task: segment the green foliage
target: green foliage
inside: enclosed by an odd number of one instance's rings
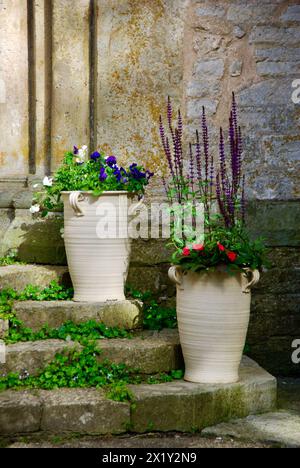
[[[182,370],[174,370],[169,373],[162,373],[158,375],[152,376],[149,377],[147,381],[148,384],[158,384],[163,383],[170,382],[174,380],[180,380],[182,379],[184,375],[184,371]]]
[[[267,252],[262,239],[251,240],[241,223],[238,223],[234,226],[227,228],[215,222],[209,231],[205,235],[203,242],[203,250],[197,250],[191,239],[186,239],[185,241],[179,240],[174,241],[175,251],[172,257],[172,263],[181,266],[183,270],[187,270],[195,272],[206,270],[213,270],[220,266],[225,266],[227,272],[232,273],[248,268],[253,269],[260,269],[264,266],[268,266]],[[188,251],[183,249],[188,246]]]
[[[3,257],[0,258],[0,267],[3,266],[18,265],[25,264],[19,261],[18,262],[17,254],[15,251],[11,251],[7,256]]]
[[[8,288],[0,291],[0,318],[5,319],[14,319],[12,312],[14,301],[25,301],[29,300],[38,301],[45,301],[68,300],[72,299],[73,295],[73,289],[60,285],[56,282],[52,281],[49,286],[45,288],[41,288],[36,286],[28,285],[23,291],[19,292],[13,289]]]
[[[51,339],[56,339],[76,341],[82,344],[92,341],[106,338],[110,339],[117,338],[130,338],[131,336],[127,331],[114,327],[108,327],[104,324],[92,320],[77,324],[69,320],[58,328],[54,329],[49,328],[47,325],[37,332],[23,326],[22,322],[13,317],[10,321],[10,326],[8,334],[5,340],[7,344],[11,344],[19,342],[35,341]]]
[[[71,152],[67,152],[62,164],[54,175],[52,185],[48,186],[44,186],[42,191],[38,192],[35,196],[34,202],[41,206],[41,212],[42,216],[46,216],[49,211],[55,211],[58,209],[62,209],[61,192],[66,191],[90,191],[95,196],[99,196],[105,191],[125,191],[139,195],[143,194],[150,178],[150,173],[145,170],[143,166],[136,165],[136,171],[144,176],[135,176],[129,168],[125,170],[115,165],[112,167],[107,164],[104,153],[99,153],[100,157],[96,160],[92,159],[87,160],[78,164],[76,155]],[[99,179],[101,169],[104,170],[105,178]]]
[[[73,350],[67,354],[57,354],[53,361],[48,365],[36,376],[31,376],[26,372],[19,374],[12,373],[5,377],[0,378],[0,390],[23,388],[36,388],[49,390],[67,387],[68,388],[87,388],[91,387],[100,388],[108,386],[110,395],[119,398],[118,401],[122,401],[122,398],[127,399],[129,394],[124,391],[124,385],[128,383],[136,383],[136,378],[134,375],[134,371],[129,369],[125,364],[114,364],[107,361],[103,362],[98,362],[98,357],[101,352],[93,343],[89,343],[82,351]],[[120,387],[118,391],[118,387],[111,387],[116,384]]]
[[[107,398],[111,399],[112,400],[121,402],[128,401],[134,401],[134,396],[132,392],[130,391],[125,383],[121,381],[117,381],[119,382],[114,382],[114,383],[107,386],[106,391]]]
[[[160,330],[164,328],[172,329],[177,327],[176,308],[167,308],[162,306],[151,292],[147,292],[143,293],[133,289],[127,286],[127,294],[131,297],[138,300],[142,301],[143,305],[143,328],[151,330]]]

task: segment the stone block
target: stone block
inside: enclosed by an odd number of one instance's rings
[[[255,51],[256,62],[267,60],[273,62],[300,62],[300,48],[292,47],[294,48],[280,47],[272,47],[270,48],[256,48]]]
[[[40,330],[43,326],[47,324],[52,328],[57,328],[68,320],[78,323],[93,320],[104,323],[110,327],[117,327],[128,330],[140,328],[142,321],[142,317],[141,304],[137,301],[126,301],[111,301],[104,303],[88,303],[68,301],[28,301],[15,303],[14,308],[17,317],[28,327],[36,331]]]
[[[3,435],[25,434],[39,431],[42,412],[42,408],[40,400],[36,395],[34,391],[26,391],[20,392],[9,390],[11,391],[0,392],[0,435],[5,436]]]
[[[102,340],[97,342],[99,347],[102,351],[99,357],[100,360],[107,359],[112,362],[117,363],[125,363],[130,369],[135,369],[142,374],[154,374],[166,372],[182,368],[183,362],[179,341],[178,330],[166,330],[159,332],[151,332],[144,331],[139,333],[138,337],[130,339],[120,339]]]
[[[70,432],[84,434],[117,434],[125,432],[130,422],[130,407],[129,403],[122,403],[113,401],[106,399],[103,392],[99,389],[60,389],[49,392],[45,391],[39,392],[43,407],[41,423],[41,430],[47,432],[57,434],[65,432]]]
[[[241,419],[227,423],[223,423],[203,430],[202,432],[203,436],[227,438],[226,437],[249,440],[253,443],[261,442],[278,444],[282,447],[295,448],[300,448],[300,418],[297,414],[290,412],[282,411],[263,414],[265,415],[250,416],[245,419]]]
[[[223,59],[215,59],[203,60],[203,58],[201,58],[201,59],[195,62],[194,69],[194,75],[200,75],[201,78],[205,78],[205,77],[210,79],[213,78],[211,77],[220,79],[223,77],[224,73],[224,63]]]
[[[224,17],[225,15],[225,11],[224,7],[220,6],[211,6],[205,5],[207,6],[204,6],[196,8],[196,15],[201,16],[209,16]]]
[[[21,373],[25,371],[32,375],[36,375],[48,365],[54,359],[56,354],[60,354],[69,351],[74,348],[79,349],[82,347],[77,343],[60,340],[43,340],[45,341],[27,342],[20,342],[6,347],[6,363],[0,366],[0,372],[2,376],[11,372],[16,373]]]
[[[241,75],[243,66],[243,61],[239,60],[234,60],[230,66],[230,73],[232,77],[236,77]]]
[[[297,76],[299,72],[299,63],[295,62],[261,62],[257,64],[257,71],[258,75],[267,77],[271,77],[282,76],[284,77],[288,75],[293,75]]]
[[[2,255],[4,255],[12,249],[16,250],[18,259],[27,263],[51,264],[66,265],[66,258],[64,243],[60,231],[63,225],[63,218],[59,215],[51,215],[46,219],[35,218],[30,214],[28,209],[17,209],[13,220],[10,224],[4,235],[1,247]]]
[[[276,403],[276,381],[273,377],[247,358],[245,358],[241,367],[239,384],[217,385],[197,384],[180,381],[151,386],[147,385],[131,386],[135,396],[135,408],[132,412],[132,431],[140,433],[151,431],[182,431],[186,432],[200,430],[218,420],[228,421],[233,418],[246,416],[250,414],[272,410]]]
[[[286,10],[282,15],[280,19],[283,21],[292,22],[300,22],[300,5],[289,5]]]
[[[28,284],[44,288],[48,287],[52,280],[53,281],[69,285],[70,281],[67,267],[53,266],[29,265],[12,265],[4,267],[0,267],[0,289],[11,288],[21,292]]]
[[[271,26],[267,25],[265,26],[255,26],[252,31],[250,35],[249,40],[250,44],[259,44],[263,43],[275,45],[283,45],[287,46],[292,45],[298,45],[300,38],[300,32],[299,28],[295,27],[291,27],[287,28],[285,27]]]
[[[272,4],[264,5],[266,4],[257,3],[254,5],[243,2],[238,3],[234,2],[234,4],[229,6],[227,13],[227,20],[235,23],[248,25],[250,23],[259,24],[263,24],[269,21],[275,11],[277,5]]]
[[[266,239],[266,245],[271,246],[296,247],[300,245],[300,235],[299,231],[300,215],[300,202],[296,201],[253,201],[248,203],[247,210],[248,225],[250,233],[254,237],[260,236]]]

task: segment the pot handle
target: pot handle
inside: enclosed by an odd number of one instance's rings
[[[247,274],[251,274],[252,278],[250,282],[246,284],[243,288],[243,293],[250,293],[251,291],[251,287],[252,287],[256,284],[257,284],[260,278],[260,274],[258,270],[245,269],[245,271]]]
[[[84,197],[81,192],[77,191],[73,192],[72,192],[69,197],[69,201],[70,205],[74,212],[77,217],[81,217],[85,215],[84,214],[80,206],[79,207],[79,202],[84,200]]]
[[[130,214],[131,216],[135,215],[136,211],[141,207],[144,202],[145,199],[144,194],[139,201],[135,204],[130,206],[129,212],[129,216]]]
[[[178,266],[173,266],[169,269],[168,274],[168,275],[171,281],[176,284],[179,285],[181,285],[181,274],[180,267]]]

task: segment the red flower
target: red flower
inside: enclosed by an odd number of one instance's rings
[[[227,254],[228,259],[232,262],[234,262],[236,260],[237,256],[237,254],[231,251],[228,251]]]
[[[197,244],[193,245],[193,250],[198,251],[203,251],[204,249],[204,245],[202,244]]]
[[[217,244],[220,251],[223,252],[225,251],[225,247],[219,242]]]
[[[182,251],[183,256],[189,256],[190,254],[190,249],[187,247],[185,247]]]

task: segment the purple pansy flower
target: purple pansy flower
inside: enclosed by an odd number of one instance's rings
[[[73,153],[74,155],[78,155],[79,151],[78,147],[76,146],[74,146],[73,149]]]
[[[103,167],[101,167],[100,170],[99,178],[100,182],[104,182],[107,178],[107,173],[106,175],[105,168]]]
[[[110,167],[112,167],[116,165],[117,161],[116,157],[114,156],[109,156],[106,160],[106,164]]]
[[[114,171],[114,175],[115,175],[118,182],[127,183],[128,181],[127,177],[126,179],[127,174],[124,168],[122,167],[119,169],[117,166]]]
[[[101,157],[100,153],[96,151],[94,152],[90,155],[90,158],[95,161],[97,161],[97,159]]]
[[[146,173],[140,171],[138,168],[136,163],[132,164],[130,167],[131,176],[132,175],[134,179],[139,180],[145,178],[146,178]]]

